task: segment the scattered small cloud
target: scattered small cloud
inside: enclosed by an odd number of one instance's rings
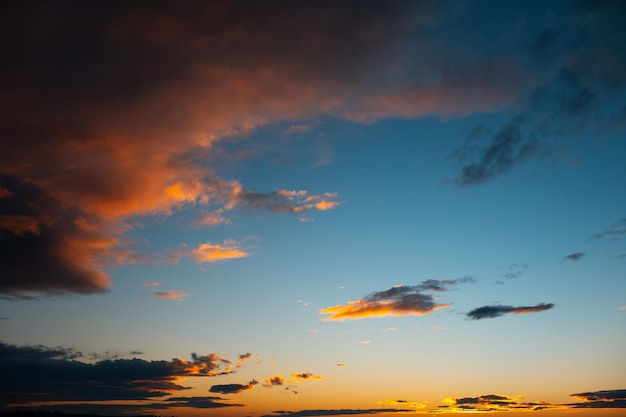
[[[297,411],[275,411],[271,414],[265,415],[260,417],[320,417],[325,416],[348,415],[368,415],[386,413],[406,413],[415,412],[415,410],[409,409],[380,408],[382,409],[312,409]]]
[[[157,287],[161,284],[158,282],[147,282],[143,284],[143,287]]]
[[[593,234],[590,239],[594,240],[599,239],[607,238],[616,239],[621,239],[622,235],[626,234],[626,218],[622,218],[617,221],[613,223],[600,232]]]
[[[290,374],[290,377],[300,381],[309,381],[320,380],[324,379],[324,377],[316,375],[306,372],[307,373],[302,373],[298,374],[296,373]]]
[[[341,368],[346,366],[346,364],[341,363],[337,363],[339,364],[336,364],[336,366]]]
[[[427,407],[427,403],[414,402],[410,402],[406,400],[400,399],[386,399],[388,400],[379,401],[378,404],[382,406],[394,407],[395,406],[409,407],[416,410],[422,410]]]
[[[619,307],[615,310],[622,311],[626,311],[626,305]]]
[[[182,290],[170,290],[166,292],[158,292],[154,293],[154,298],[159,298],[177,301],[180,302],[184,301],[186,297],[190,296]]]
[[[364,341],[360,341],[359,344],[366,345],[367,345],[371,344],[371,341],[369,340],[362,340]]]
[[[262,381],[262,385],[265,387],[269,387],[278,386],[285,384],[286,381],[282,375],[278,374],[267,378]]]
[[[571,254],[570,254],[565,257],[566,260],[577,261],[581,259],[585,256],[585,253],[581,252],[576,252]]]
[[[243,404],[239,404],[223,402],[229,400],[218,397],[172,397],[165,400],[167,408],[182,407],[188,407],[202,409],[207,409],[231,407],[243,407]],[[161,408],[159,407],[151,407],[154,408]]]
[[[387,327],[389,328],[385,328],[381,329],[381,331],[386,332],[392,331],[396,331],[399,329],[392,327]]]
[[[319,329],[315,328],[311,328],[313,329],[309,329],[308,332],[311,333],[318,333],[319,331]]]
[[[182,254],[190,257],[198,262],[218,262],[241,258],[249,256],[249,253],[245,252],[238,244],[235,240],[226,240],[220,244],[213,244],[209,242],[201,244],[190,252],[183,252]]]
[[[443,330],[447,330],[449,329],[445,327],[440,325],[433,325],[432,327],[433,329],[443,331]]]
[[[547,304],[543,303],[535,306],[524,306],[516,307],[495,305],[493,306],[485,306],[474,309],[466,314],[467,317],[473,320],[477,320],[489,318],[495,318],[507,314],[519,314],[534,313],[548,310],[554,307],[554,303],[549,303]]]
[[[298,218],[299,222],[303,223],[307,223],[314,222],[314,218],[310,217],[300,217]]]

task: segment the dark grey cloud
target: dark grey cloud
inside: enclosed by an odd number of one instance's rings
[[[218,393],[225,394],[233,394],[242,392],[248,390],[252,389],[258,382],[257,380],[253,380],[246,384],[235,384],[237,383],[229,384],[213,385],[208,391]]]
[[[319,313],[330,315],[324,319],[328,321],[350,319],[354,320],[371,317],[414,315],[421,315],[428,314],[438,309],[449,306],[449,304],[439,304],[433,295],[424,292],[437,292],[448,291],[454,286],[461,283],[471,283],[477,281],[472,277],[464,277],[458,279],[444,280],[429,279],[417,285],[409,286],[398,285],[386,290],[372,293],[359,300],[347,302],[346,304],[328,307],[324,309]]]
[[[585,253],[581,252],[576,252],[566,256],[565,259],[573,261],[577,261],[581,259],[585,256]]]
[[[6,294],[8,298],[23,299],[33,299],[27,292],[38,292],[57,293],[69,291],[82,294],[88,294],[105,292],[109,279],[101,272],[94,270],[91,260],[103,254],[98,251],[96,244],[105,238],[97,232],[82,229],[77,225],[76,218],[88,218],[85,213],[64,207],[60,202],[48,195],[40,188],[30,183],[21,181],[15,178],[4,176],[0,174],[0,184],[5,193],[0,199],[0,272],[0,293]]]
[[[474,309],[467,313],[466,316],[471,319],[476,320],[499,317],[506,314],[522,314],[539,312],[548,310],[553,308],[554,304],[551,303],[547,304],[543,303],[535,306],[522,306],[518,307],[494,305],[495,306],[485,306]]]
[[[165,404],[161,404],[164,408],[177,407],[188,407],[202,409],[222,408],[229,407],[241,407],[245,405],[241,404],[224,402],[229,400],[218,397],[172,397],[165,400]],[[153,408],[159,408],[160,404],[153,404]]]
[[[82,353],[70,349],[39,346],[18,346],[0,343],[0,373],[13,377],[0,379],[0,399],[18,404],[33,401],[71,401],[126,400],[144,400],[163,397],[188,389],[177,382],[182,377],[206,377],[219,375],[224,372],[228,362],[216,354],[203,356],[192,354],[192,360],[173,359],[169,361],[149,361],[138,359],[106,359],[91,363],[81,362]]]
[[[612,35],[621,31],[622,20],[626,14],[626,6],[619,2],[578,2],[569,4],[572,10],[552,19],[544,19],[544,26],[526,48],[517,51],[520,57],[525,55],[536,71],[534,79],[524,80],[526,89],[519,92],[514,115],[493,133],[481,123],[473,130],[468,144],[455,151],[454,156],[461,169],[455,181],[461,187],[478,185],[499,177],[531,160],[548,155],[554,155],[567,134],[576,133],[591,129],[613,128],[623,122],[623,94],[626,88],[626,59],[622,52],[626,46],[625,37]]]
[[[571,394],[572,397],[583,401],[583,402],[567,404],[575,408],[626,408],[626,389],[617,389],[615,390],[606,390],[591,392],[586,392],[574,394]]]

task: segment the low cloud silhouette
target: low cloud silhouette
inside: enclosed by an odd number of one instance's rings
[[[48,348],[44,346],[17,346],[0,342],[0,374],[13,376],[0,379],[0,405],[13,404],[25,404],[34,401],[72,401],[145,400],[165,397],[187,389],[179,383],[182,377],[213,377],[231,372],[230,361],[215,353],[205,355],[191,354],[191,360],[180,359],[149,361],[135,358],[131,359],[109,359],[99,360],[94,363],[82,362],[78,360],[83,356],[81,352],[63,348]]]
[[[547,304],[543,303],[535,306],[522,306],[518,307],[506,306],[501,306],[497,305],[493,306],[485,306],[474,309],[466,314],[467,317],[474,320],[499,317],[506,314],[521,314],[534,313],[548,310],[553,308],[554,304],[551,303]]]
[[[225,394],[233,394],[242,392],[248,390],[253,389],[255,385],[259,382],[255,380],[251,380],[248,384],[239,384],[233,383],[234,384],[213,385],[208,391]]]

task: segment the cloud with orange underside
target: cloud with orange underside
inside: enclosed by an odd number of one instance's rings
[[[16,46],[7,50],[3,74],[8,96],[2,115],[12,122],[2,127],[2,136],[9,138],[0,155],[0,216],[0,233],[10,237],[1,241],[0,253],[7,254],[0,267],[0,294],[69,293],[88,294],[106,292],[111,284],[106,268],[116,264],[150,262],[152,258],[139,253],[123,238],[147,216],[166,217],[194,207],[207,211],[194,225],[211,226],[228,223],[227,213],[232,210],[268,210],[272,212],[301,214],[335,209],[344,201],[331,190],[252,190],[238,181],[217,176],[214,164],[221,142],[232,137],[243,138],[261,127],[283,123],[302,133],[313,119],[328,116],[368,123],[388,117],[418,117],[433,114],[459,116],[504,105],[513,98],[521,76],[508,68],[506,59],[473,62],[459,73],[441,78],[437,59],[407,61],[399,42],[411,25],[421,24],[401,7],[360,7],[356,19],[352,5],[317,4],[308,6],[288,2],[277,7],[243,7],[235,3],[181,6],[175,2],[149,7],[116,2],[107,6],[107,13],[99,13],[86,2],[76,6],[70,13],[77,32],[94,41],[88,49],[75,42],[66,42],[67,13],[58,7],[52,12],[16,2],[15,24],[5,30]],[[32,66],[31,57],[46,56],[51,50],[75,58],[72,65],[81,75],[55,63]],[[202,262],[243,257],[243,251],[219,252],[218,248],[204,248],[194,255]],[[416,12],[431,18],[445,9],[416,6]],[[391,29],[380,30],[379,21],[392,22]],[[45,38],[32,28],[46,26]],[[399,65],[388,66],[390,53]],[[94,51],[92,45],[112,45]],[[411,77],[417,70],[426,77]],[[507,78],[488,76],[506,73]],[[437,38],[428,33],[424,41]],[[383,82],[361,82],[369,78]],[[30,264],[17,261],[28,257]]]
[[[375,292],[361,299],[354,301],[350,301],[344,304],[328,307],[319,312],[323,315],[329,315],[323,319],[329,321],[357,320],[366,318],[392,316],[419,316],[428,314],[451,305],[438,303],[433,295],[426,293],[428,291],[444,291],[446,286],[455,284],[461,280],[428,280],[417,286],[404,286],[398,285],[384,291]]]
[[[187,253],[188,256],[197,262],[204,263],[209,263],[225,261],[249,256],[249,254],[239,247],[234,240],[227,240],[220,244],[213,244],[209,242],[201,244],[196,248]]]

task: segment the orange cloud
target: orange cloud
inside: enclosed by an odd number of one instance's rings
[[[264,387],[270,387],[282,385],[285,383],[285,379],[282,375],[278,374],[265,379],[261,382]]]
[[[154,295],[155,298],[159,298],[172,300],[180,302],[184,301],[185,298],[189,296],[190,295],[186,293],[182,290],[170,290],[166,292],[156,292]]]
[[[161,284],[158,282],[147,282],[143,284],[143,287],[157,287]]]
[[[305,381],[320,380],[325,379],[321,376],[317,376],[307,372],[307,373],[294,374],[290,374],[290,378],[291,377],[297,380]]]
[[[352,301],[345,304],[328,307],[320,311],[320,314],[327,314],[331,316],[324,318],[324,321],[345,320],[356,320],[365,318],[391,316],[422,315],[429,314],[439,309],[449,306],[451,304],[443,304],[424,307],[417,306],[406,308],[390,301],[381,301],[373,302],[362,299],[360,300]]]
[[[239,247],[234,240],[227,240],[220,244],[216,244],[206,243],[200,244],[197,248],[192,250],[189,255],[193,259],[198,262],[207,262],[209,263],[223,261],[245,257],[250,255]]]

